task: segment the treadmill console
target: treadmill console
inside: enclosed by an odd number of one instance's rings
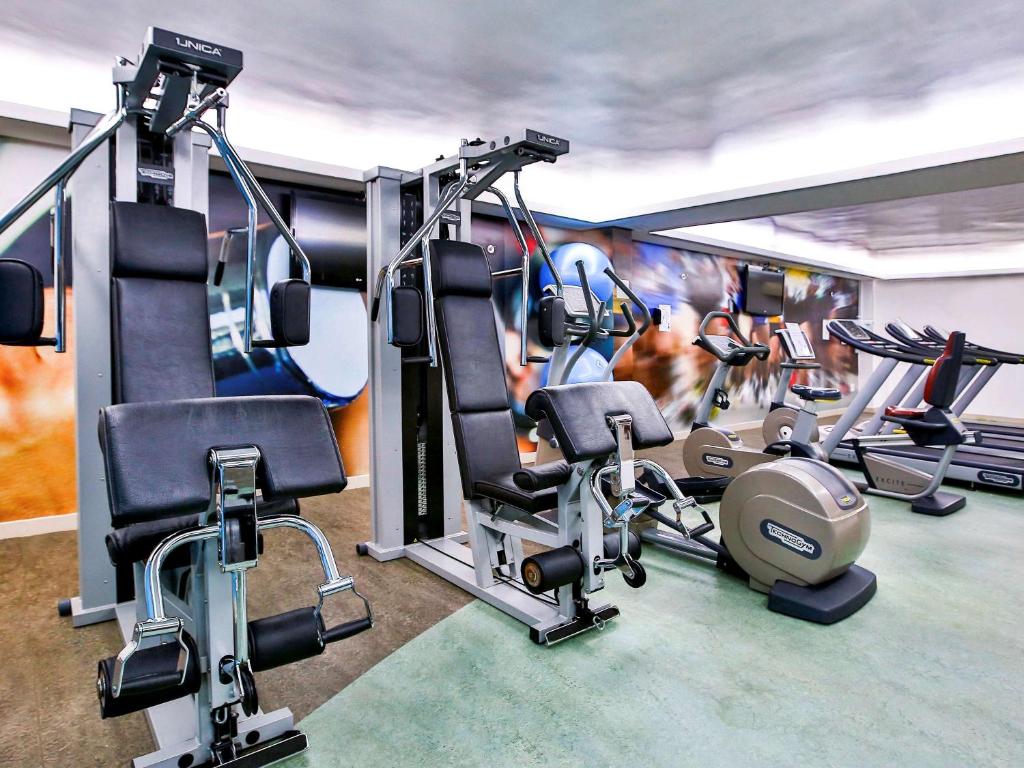
[[[829,325],[844,333],[853,339],[866,342],[871,341],[871,337],[855,320],[845,319],[839,320],[830,320]]]
[[[806,334],[797,323],[786,323],[785,327],[776,331],[787,355],[792,361],[814,361],[816,357],[812,346]]]
[[[928,340],[906,323],[900,319],[896,319],[890,324],[895,328],[904,336],[910,340],[927,342]]]

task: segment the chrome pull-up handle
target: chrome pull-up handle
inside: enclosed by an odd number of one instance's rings
[[[66,259],[67,255],[66,226],[67,203],[66,188],[68,180],[94,150],[112,136],[128,116],[128,110],[120,106],[101,118],[76,148],[39,184],[0,218],[0,233],[7,230],[50,190],[54,190],[55,198],[53,210],[52,261],[55,297],[55,335],[52,341],[56,353],[66,352]]]
[[[61,178],[55,186],[55,196],[53,226],[53,264],[55,303],[55,326],[54,351],[58,353],[66,352],[66,225],[65,221],[67,200],[66,199],[66,178]]]
[[[496,196],[500,202],[520,248],[521,254],[521,284],[522,297],[520,311],[521,340],[520,349],[520,365],[524,367],[529,363],[527,343],[528,307],[530,272],[530,260],[531,256],[527,241],[507,197],[502,191],[493,186],[486,190]]]
[[[386,317],[386,337],[389,344],[393,342],[393,310],[391,295],[395,285],[394,274],[415,250],[422,247],[421,243],[428,239],[433,228],[450,205],[461,197],[471,182],[466,162],[462,161],[461,176],[458,182],[450,185],[424,223],[400,250],[396,256],[378,275],[371,312],[371,320],[377,321],[381,300],[387,300]],[[428,316],[432,313],[431,304],[434,296],[429,291],[425,298]],[[435,356],[431,355],[432,365],[436,365]]]
[[[264,209],[276,229],[288,244],[292,254],[299,260],[304,282],[312,284],[312,273],[310,261],[273,204],[254,176],[228,140],[223,129],[224,120],[223,95],[207,108],[217,105],[220,128],[215,127],[197,117],[191,117],[177,129],[178,122],[167,129],[183,130],[186,125],[196,127],[206,132],[212,139],[236,187],[246,203],[248,210],[246,288],[246,301],[243,339],[245,353],[250,353],[257,344],[254,340],[253,307],[254,296],[255,246],[259,207]],[[216,91],[188,114],[200,110],[201,105],[218,93]]]

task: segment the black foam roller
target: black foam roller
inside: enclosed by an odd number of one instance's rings
[[[322,636],[324,629],[322,620],[312,606],[249,622],[248,632],[249,636],[250,664],[254,672],[263,671],[321,654],[325,648]]]
[[[202,677],[200,671],[199,656],[194,640],[185,632],[182,637],[189,651],[188,663],[183,682],[177,668],[181,646],[176,642],[169,642],[136,652],[129,660],[122,683],[121,694],[115,698],[111,695],[115,656],[100,660],[98,667],[97,691],[102,719],[116,717],[149,708],[199,691]]]

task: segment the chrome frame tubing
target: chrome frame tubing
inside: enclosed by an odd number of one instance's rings
[[[74,150],[41,182],[26,196],[0,218],[0,233],[5,231],[22,216],[51,189],[55,189],[54,224],[52,250],[55,298],[55,325],[54,348],[56,353],[64,353],[66,349],[66,256],[65,220],[67,212],[66,203],[66,185],[69,178],[95,149],[106,141],[117,131],[128,115],[127,109],[119,106],[101,119]]]
[[[256,179],[229,142],[222,128],[216,128],[195,116],[183,123],[179,120],[167,130],[178,132],[188,124],[205,131],[212,139],[236,187],[248,206],[246,289],[246,301],[243,339],[245,354],[251,353],[254,343],[253,305],[254,298],[255,242],[258,220],[258,208],[263,208],[278,231],[288,244],[293,255],[299,259],[304,282],[312,284],[311,265],[307,256]],[[218,110],[218,122],[223,125],[225,108],[219,99],[215,102]],[[200,107],[218,93],[216,92],[188,113],[197,112],[202,115]]]
[[[529,297],[530,265],[531,256],[527,241],[506,195],[497,188],[492,186],[487,191],[494,195],[499,200],[519,245],[521,253],[521,289],[520,326],[521,333],[520,354],[520,365],[525,368],[528,364],[528,343],[527,332],[529,313],[528,301]]]
[[[513,183],[514,195],[527,223],[528,227],[533,235],[541,251],[542,256],[550,269],[556,282],[556,295],[561,296],[563,292],[563,283],[559,273],[551,257],[548,247],[531,211],[523,199],[519,183],[520,171],[516,169],[513,173]]]
[[[375,302],[380,302],[382,294],[386,294],[386,337],[389,344],[393,344],[393,307],[391,299],[392,292],[395,286],[394,273],[416,248],[423,248],[433,228],[450,205],[461,198],[470,184],[466,160],[460,160],[460,180],[448,188],[423,224],[387,266],[378,278],[375,293]],[[428,291],[425,301],[425,313],[427,318],[428,344],[432,349],[436,346],[432,335],[431,328],[436,328],[436,321],[434,315],[432,292]],[[437,356],[433,352],[430,356],[430,367],[437,367]],[[428,263],[424,265],[425,272],[430,267]]]
[[[53,224],[54,228],[52,249],[55,299],[55,324],[54,351],[58,353],[66,352],[66,302],[65,219],[67,211],[66,187],[67,179],[62,177],[55,186],[55,196]]]
[[[100,119],[79,145],[41,182],[27,195],[0,218],[0,233],[5,231],[30,208],[58,183],[66,180],[97,147],[108,139],[117,130],[127,117],[128,113],[127,108],[119,107]]]

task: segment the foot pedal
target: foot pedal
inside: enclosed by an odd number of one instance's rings
[[[298,731],[288,731],[279,738],[247,749],[235,758],[219,764],[219,768],[263,768],[304,752],[308,747],[308,739],[305,734]]]

